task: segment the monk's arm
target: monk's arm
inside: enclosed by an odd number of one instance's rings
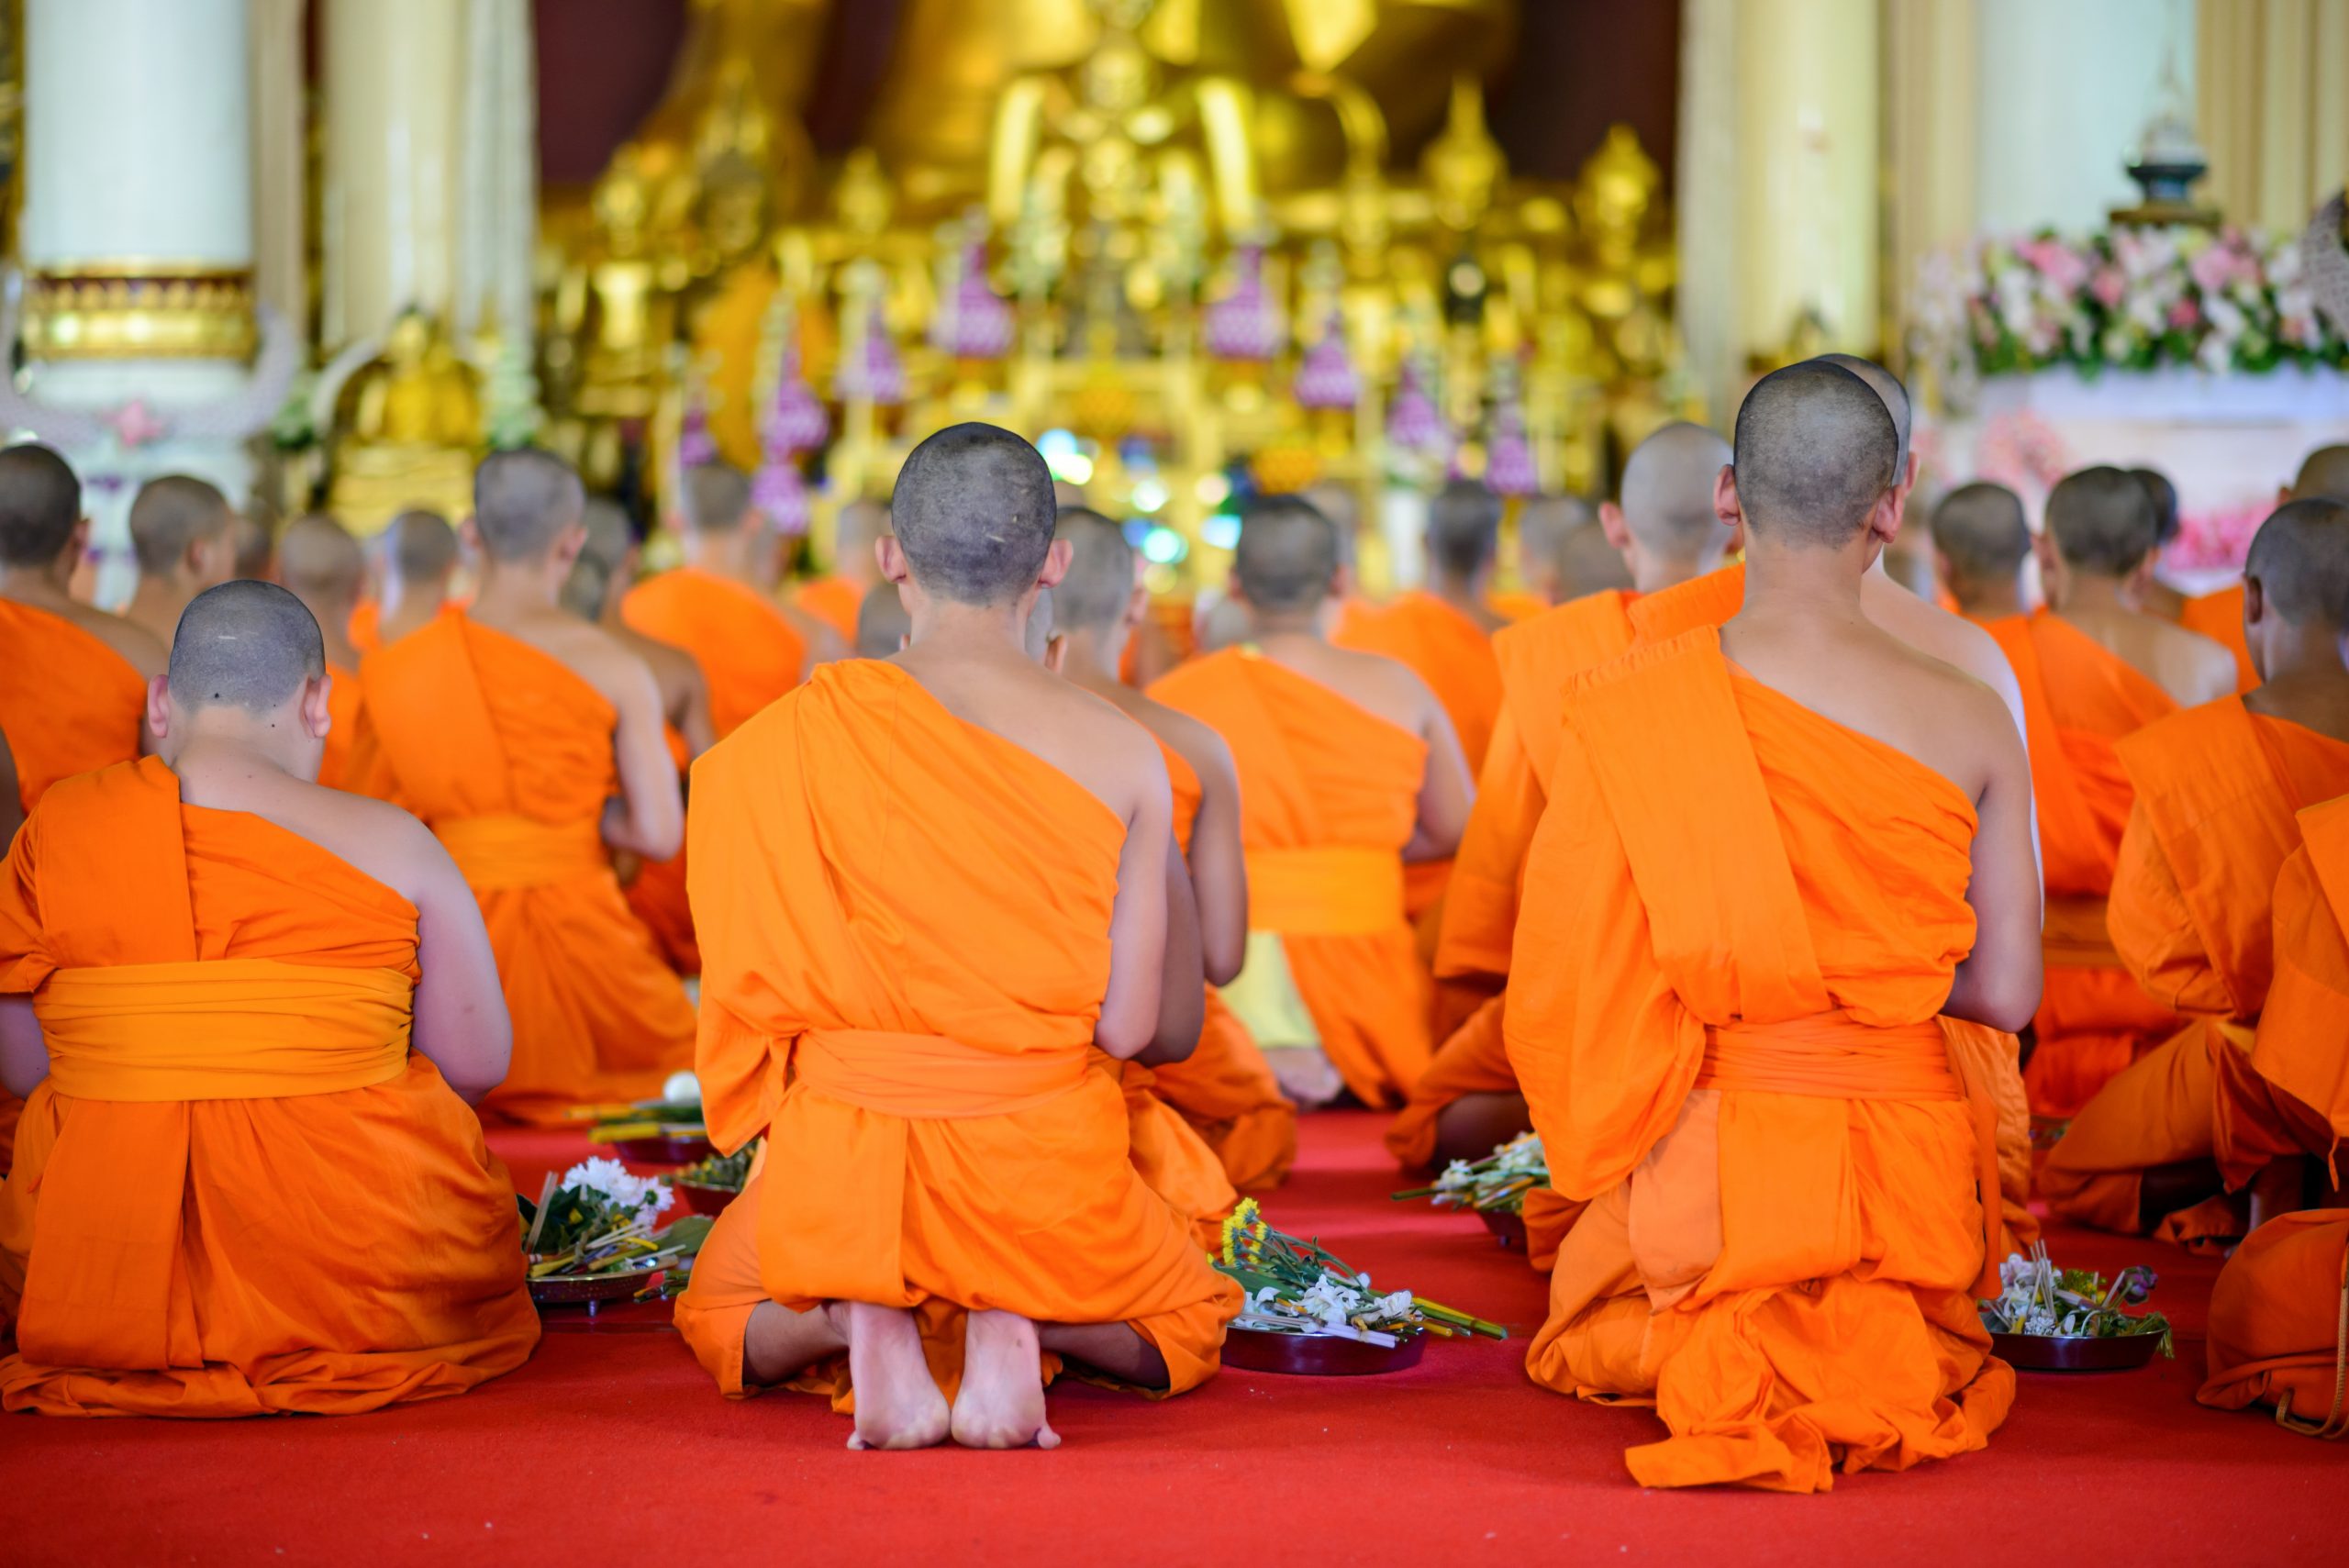
[[[2020,683],[2007,657],[1987,632],[1980,639],[1990,645],[1987,654],[1980,662],[1980,669],[1968,671],[1989,684],[2007,709],[2029,765],[2028,730]],[[2030,833],[2034,869],[2043,872],[2043,857],[2040,841],[2035,796],[2031,803]]]
[[[617,714],[613,746],[621,795],[606,806],[602,836],[607,846],[656,862],[672,858],[682,845],[684,815],[678,777],[662,732],[662,712],[658,687],[649,668],[631,654],[614,650],[615,663],[607,694],[613,700]]]
[[[1464,832],[1475,792],[1463,751],[1451,720],[1431,692],[1427,695],[1420,733],[1428,751],[1419,797],[1418,817],[1413,836],[1401,856],[1407,863],[1442,859],[1454,853]]]
[[[1186,1062],[1196,1050],[1204,1021],[1205,976],[1201,958],[1199,920],[1191,879],[1178,843],[1169,831],[1163,872],[1168,901],[1167,927],[1161,982],[1159,1027],[1155,1040],[1135,1059],[1146,1066]]]
[[[1201,802],[1192,830],[1188,872],[1198,912],[1202,957],[1206,979],[1216,985],[1227,984],[1238,976],[1244,961],[1247,935],[1248,891],[1240,818],[1239,786],[1229,750],[1221,737],[1201,726],[1205,740],[1193,762],[1201,781]]]
[[[24,820],[19,788],[19,777],[5,734],[0,734],[0,847],[9,842]]]
[[[2041,890],[2032,836],[2032,784],[2028,763],[2020,738],[2009,720],[1987,708],[1976,725],[1987,766],[1976,805],[1977,828],[1972,844],[1972,873],[1966,895],[1977,920],[1975,944],[1969,955],[1958,964],[1943,1013],[2011,1032],[2027,1026],[2038,1007],[2042,990]]]
[[[1109,976],[1095,1034],[1095,1043],[1111,1057],[1130,1061],[1151,1046],[1159,1034],[1169,910],[1165,859],[1172,834],[1171,786],[1155,745],[1136,729],[1133,738],[1147,750],[1131,754],[1126,763],[1137,784],[1121,852],[1110,929],[1112,948]]]
[[[412,1046],[433,1062],[453,1091],[469,1103],[477,1103],[505,1079],[511,1055],[511,1028],[494,958],[477,901],[443,848],[418,826],[416,835],[410,896],[418,910],[418,979],[414,998]]]
[[[49,1073],[49,1062],[43,1037],[29,995],[0,995],[0,1085],[20,1099],[28,1096]]]
[[[804,681],[816,666],[849,657],[850,649],[834,626],[788,602],[777,605],[784,616],[799,634],[807,650],[807,666],[800,673]]]

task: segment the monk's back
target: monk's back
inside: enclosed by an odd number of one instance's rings
[[[886,662],[899,668],[954,717],[1022,749],[1077,782],[1122,818],[1130,818],[1139,793],[1162,767],[1154,742],[1108,702],[1076,687],[1032,662],[1015,657],[981,661],[925,657],[918,649],[910,649]]]
[[[1426,697],[1425,686],[1408,668],[1394,659],[1333,646],[1317,639],[1284,639],[1263,647],[1262,657],[1330,688],[1334,694],[1408,733],[1418,734]]]
[[[2236,668],[2232,653],[2219,643],[2178,625],[2150,616],[2096,606],[2063,611],[2056,617],[2159,686],[2181,706],[2190,706],[2232,694],[2237,686]]]

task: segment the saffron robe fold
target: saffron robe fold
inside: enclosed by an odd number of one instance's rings
[[[513,1025],[513,1060],[507,1082],[484,1103],[484,1112],[532,1122],[562,1121],[573,1106],[648,1097],[693,1057],[694,1007],[627,905],[600,833],[604,805],[618,793],[612,705],[564,665],[538,650],[460,615],[441,617],[364,661],[372,737],[362,789],[413,811],[442,840],[480,901]]]
[[[1628,611],[1637,595],[1610,589],[1555,607],[1498,632],[1492,642],[1501,674],[1503,699],[1447,893],[1435,955],[1437,982],[1486,989],[1506,983],[1525,856],[1546,801],[1545,780],[1556,755],[1565,687],[1574,677],[1627,651],[1635,635]],[[1501,1031],[1502,996],[1491,995],[1443,1040],[1386,1135],[1387,1148],[1406,1166],[1425,1165],[1433,1156],[1439,1115],[1466,1095],[1515,1093]]]
[[[336,666],[329,668],[330,683],[328,689],[330,726],[317,782],[324,787],[345,790],[357,789],[360,770],[358,761],[362,753],[360,737],[366,724],[363,688],[359,670]]]
[[[524,1282],[514,1194],[472,1113],[408,1043],[417,915],[406,899],[311,841],[250,814],[182,806],[174,775],[152,758],[72,780],[51,790],[0,871],[0,991],[32,994],[52,1068],[27,1104],[16,1173],[0,1189],[0,1318],[14,1319],[14,1351],[0,1360],[0,1406],[13,1411],[223,1417],[280,1412],[350,1413],[460,1393],[527,1360],[540,1329]]]
[[[1431,1061],[1430,981],[1405,915],[1400,854],[1414,834],[1428,749],[1419,738],[1367,711],[1335,691],[1245,649],[1228,649],[1180,667],[1152,687],[1150,695],[1217,728],[1230,747],[1241,784],[1243,840],[1250,880],[1252,932],[1275,935],[1321,1046],[1353,1094],[1375,1108],[1392,1106],[1408,1091]]]
[[[2207,1342],[2207,1379],[2196,1396],[2201,1404],[2238,1411],[2254,1403],[2277,1407],[2285,1423],[2304,1433],[2337,1439],[2349,1431],[2349,1209],[2332,1208],[2284,1213],[2251,1233],[2221,1269],[2212,1288]]]
[[[1982,1448],[2012,1401],[2013,1373],[1992,1355],[1971,1299],[1988,1270],[1984,1203],[1997,1189],[1994,1107],[1933,1018],[1975,934],[1966,892],[1975,812],[1949,782],[1907,755],[1823,718],[1730,667],[1712,631],[1702,629],[1620,659],[1575,684],[1545,812],[1529,856],[1506,1023],[1509,1053],[1545,1141],[1559,1196],[1590,1202],[1560,1246],[1547,1320],[1528,1358],[1535,1380],[1585,1396],[1653,1398],[1672,1436],[1626,1455],[1634,1477],[1648,1486],[1732,1482],[1780,1490],[1827,1490],[1836,1469],[1897,1468]]]
[[[2236,662],[2239,692],[2247,691],[2261,684],[2249,654],[2243,620],[2244,593],[2243,583],[2239,582],[2210,594],[2188,598],[2181,607],[2179,625],[2225,646]]]
[[[2080,1111],[2049,1158],[2043,1184],[2056,1213],[2106,1229],[2132,1234],[2141,1229],[2140,1195],[2146,1168],[2230,1152],[2229,1185],[2245,1185],[2266,1162],[2243,1158],[2248,1151],[2296,1147],[2289,1117],[2249,1066],[2248,1054],[2273,973],[2273,894],[2285,862],[2300,847],[2299,809],[2349,792],[2349,746],[2295,724],[2250,713],[2239,696],[2186,710],[2124,739],[2117,749],[2134,789],[2134,806],[2121,848],[2108,910],[2114,949],[2152,999],[2194,1020],[2107,1083]],[[2229,1206],[2214,1205],[2163,1226],[2167,1240],[2236,1240],[2243,1231]]]
[[[684,850],[665,861],[642,862],[625,892],[630,909],[643,924],[665,962],[680,975],[698,975],[700,968],[699,950],[692,924]],[[684,785],[691,761],[684,736],[673,727],[664,725],[664,738]]]
[[[2226,1136],[2215,1150],[2222,1170],[2233,1180],[2277,1157],[2302,1153],[2324,1159],[2337,1184],[2339,1143],[2349,1137],[2349,795],[2302,810],[2298,817],[2303,846],[2287,861],[2277,880],[2274,897],[2273,978],[2248,1062],[2249,1073],[2232,1076],[2226,1088],[2248,1107],[2221,1124]]]
[[[51,785],[61,779],[133,759],[139,755],[147,687],[137,670],[105,642],[60,615],[0,599],[0,734],[6,734],[17,773],[19,804],[28,815]],[[15,1130],[23,1102],[0,1088],[0,1175],[10,1170]]]
[[[621,601],[621,618],[635,632],[687,651],[701,668],[709,692],[711,723],[718,736],[722,739],[801,682],[807,673],[808,651],[806,640],[779,607],[750,585],[688,565],[662,573],[631,587]]]
[[[2109,936],[2107,905],[2133,792],[2116,747],[2122,739],[2179,710],[2163,688],[2054,614],[2044,609],[1985,624],[2013,666],[2023,702],[2047,897],[2044,993],[2034,1025],[2038,1043],[2025,1073],[2034,1115],[2065,1120],[2143,1050],[2176,1031],[2185,1020],[2147,996],[2120,960]]]
[[[1200,1039],[1192,1055],[1185,1061],[1147,1069],[1127,1062],[1121,1077],[1130,1095],[1151,1090],[1180,1117],[1213,1154],[1230,1187],[1240,1193],[1265,1193],[1280,1185],[1297,1152],[1297,1114],[1247,1029],[1211,984],[1207,990]],[[1178,844],[1187,858],[1201,796],[1200,781],[1186,758],[1161,743],[1173,791],[1174,829]],[[1209,1202],[1212,1184],[1203,1184],[1195,1213],[1219,1220],[1234,1199]],[[1136,1123],[1138,1161],[1144,1146],[1143,1131]],[[1172,1199],[1166,1186],[1153,1180],[1152,1185]]]
[[[950,1392],[959,1373],[962,1309],[1007,1308],[1042,1322],[1129,1323],[1162,1352],[1178,1393],[1212,1374],[1239,1291],[1211,1268],[1183,1218],[1147,1187],[1130,1162],[1128,1106],[1117,1083],[1093,1064],[1091,1041],[1108,980],[1122,822],[1083,786],[1018,746],[959,720],[894,664],[834,663],[696,763],[690,884],[705,962],[697,1063],[712,1139],[728,1151],[767,1137],[758,1193],[729,1205],[676,1312],[679,1329],[727,1394],[741,1394],[740,1342],[751,1310],[767,1299],[798,1311],[838,1298],[918,1308],[934,1369]],[[850,1394],[843,1357],[795,1381],[845,1406]]]

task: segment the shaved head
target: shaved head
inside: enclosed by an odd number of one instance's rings
[[[2032,542],[2021,500],[2011,489],[1991,482],[1975,482],[1952,490],[1933,510],[1930,526],[1933,542],[1954,573],[1968,583],[2011,582],[2031,552]]]
[[[1725,547],[1730,539],[1714,509],[1713,491],[1720,468],[1731,464],[1733,453],[1729,442],[1707,428],[1685,421],[1667,424],[1652,433],[1634,449],[1623,470],[1619,504],[1626,528],[1642,549],[1664,561],[1691,562]]]
[[[966,421],[930,436],[910,452],[897,480],[891,512],[898,541],[914,581],[926,592],[956,603],[989,607],[1014,601],[1034,585],[1053,540],[1056,509],[1052,477],[1041,455],[1026,441],[1000,427]]]
[[[1360,494],[1353,486],[1327,480],[1315,483],[1297,494],[1330,520],[1336,532],[1338,554],[1341,564],[1352,567],[1356,560],[1356,531],[1360,519]]]
[[[224,495],[208,482],[184,475],[167,475],[148,481],[138,492],[128,511],[128,529],[140,573],[161,577],[175,572],[192,546],[222,536],[234,522],[234,515]]]
[[[863,659],[886,659],[900,651],[911,632],[911,618],[905,609],[897,586],[885,581],[868,591],[860,605],[856,626],[855,654]]]
[[[2090,575],[2121,578],[2135,571],[2154,550],[2157,527],[2153,502],[2143,484],[2129,472],[2108,465],[2084,469],[2065,477],[2051,492],[2045,508],[2045,527],[2065,564]]]
[[[581,513],[586,539],[561,593],[563,606],[590,622],[600,619],[617,577],[637,540],[626,509],[607,496],[589,496]]]
[[[1568,530],[1554,550],[1563,602],[1609,590],[1631,590],[1634,585],[1632,575],[1620,552],[1609,541],[1603,529],[1595,522],[1583,524]]]
[[[1431,501],[1427,535],[1429,559],[1439,573],[1456,581],[1470,580],[1490,568],[1497,555],[1503,506],[1500,498],[1478,481],[1456,480],[1448,483]]]
[[[1135,553],[1119,525],[1091,508],[1064,509],[1059,517],[1055,537],[1071,544],[1073,552],[1070,569],[1052,592],[1053,615],[1058,625],[1068,632],[1113,630],[1126,617],[1135,584]]]
[[[2177,536],[2181,524],[2177,491],[2168,477],[2157,470],[2141,467],[2127,471],[2144,489],[2154,511],[2155,522],[2155,549],[2165,547]]]
[[[295,519],[285,530],[278,547],[278,571],[282,584],[308,604],[355,604],[364,587],[366,566],[364,551],[353,536],[332,516],[313,512]]]
[[[1871,510],[1897,484],[1898,440],[1886,402],[1857,373],[1816,359],[1787,367],[1762,379],[1746,395],[1737,417],[1733,468],[1739,504],[1750,532],[1774,540],[1831,548],[1844,548],[1866,527]]]
[[[437,583],[454,570],[458,557],[458,540],[454,528],[443,516],[426,509],[410,509],[396,516],[386,530],[394,573],[404,583],[421,584]]]
[[[2292,498],[2297,499],[2318,497],[2349,501],[2349,444],[2335,444],[2320,448],[2310,453],[2301,465],[2292,487]]]
[[[280,517],[274,506],[258,495],[249,496],[245,505],[232,514],[231,529],[235,543],[232,574],[239,578],[266,579],[272,577],[281,539]]]
[[[27,443],[0,449],[0,565],[14,567],[47,567],[54,563],[71,541],[82,514],[81,485],[72,469],[59,454],[46,446]]]
[[[2244,569],[2245,581],[2258,584],[2266,604],[2288,624],[2349,628],[2349,505],[2323,496],[2288,501],[2269,517],[2254,538]]]
[[[325,674],[324,643],[317,620],[295,595],[273,584],[239,579],[210,588],[192,600],[177,624],[170,657],[168,684],[173,702],[184,710],[226,705],[255,715],[272,712],[298,695],[306,682]]]
[[[685,472],[680,488],[678,508],[685,523],[696,531],[705,533],[731,531],[740,526],[751,505],[751,482],[738,469],[722,462],[696,465]]]
[[[1819,362],[1833,364],[1856,375],[1876,393],[1893,421],[1897,443],[1895,462],[1896,479],[1905,478],[1911,442],[1912,406],[1905,385],[1888,369],[1875,361],[1854,355],[1839,352],[1818,356]]]
[[[1276,612],[1313,610],[1325,599],[1341,563],[1337,529],[1328,517],[1300,495],[1277,495],[1256,500],[1244,507],[1232,564],[1233,578],[1249,604],[1256,609]]]
[[[579,476],[565,461],[543,450],[525,448],[492,453],[478,465],[474,479],[474,522],[486,555],[496,562],[529,562],[544,559],[581,517],[585,495]]]

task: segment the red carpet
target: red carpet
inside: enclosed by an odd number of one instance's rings
[[[2154,1299],[2182,1328],[2179,1360],[2138,1373],[2026,1376],[2017,1412],[1987,1453],[1901,1474],[1847,1478],[1827,1497],[1643,1493],[1623,1473],[1620,1450],[1660,1430],[1648,1413],[1583,1406],[1525,1383],[1521,1340],[1436,1343],[1419,1368],[1387,1379],[1311,1381],[1230,1373],[1200,1393],[1160,1406],[1074,1385],[1052,1396],[1064,1447],[1052,1454],[848,1453],[848,1424],[810,1397],[776,1396],[731,1405],[716,1395],[658,1312],[636,1307],[595,1328],[559,1317],[532,1363],[472,1396],[373,1416],[217,1424],[0,1418],[0,1560],[10,1563],[288,1562],[727,1563],[736,1562],[1168,1564],[1231,1561],[1265,1568],[1650,1560],[1806,1563],[1893,1560],[2022,1564],[2342,1562],[2349,1451],[2284,1434],[2261,1415],[2222,1416],[2195,1407],[2204,1302],[2215,1264],[2165,1248],[2073,1234],[2054,1238],[2057,1257],[2103,1267],[2143,1258],[2165,1274]],[[1543,1284],[1471,1221],[1385,1201],[1395,1181],[1367,1115],[1309,1118],[1297,1178],[1267,1207],[1277,1224],[1321,1238],[1375,1277],[1530,1330],[1541,1316]],[[497,1138],[525,1187],[581,1146],[551,1134]]]

